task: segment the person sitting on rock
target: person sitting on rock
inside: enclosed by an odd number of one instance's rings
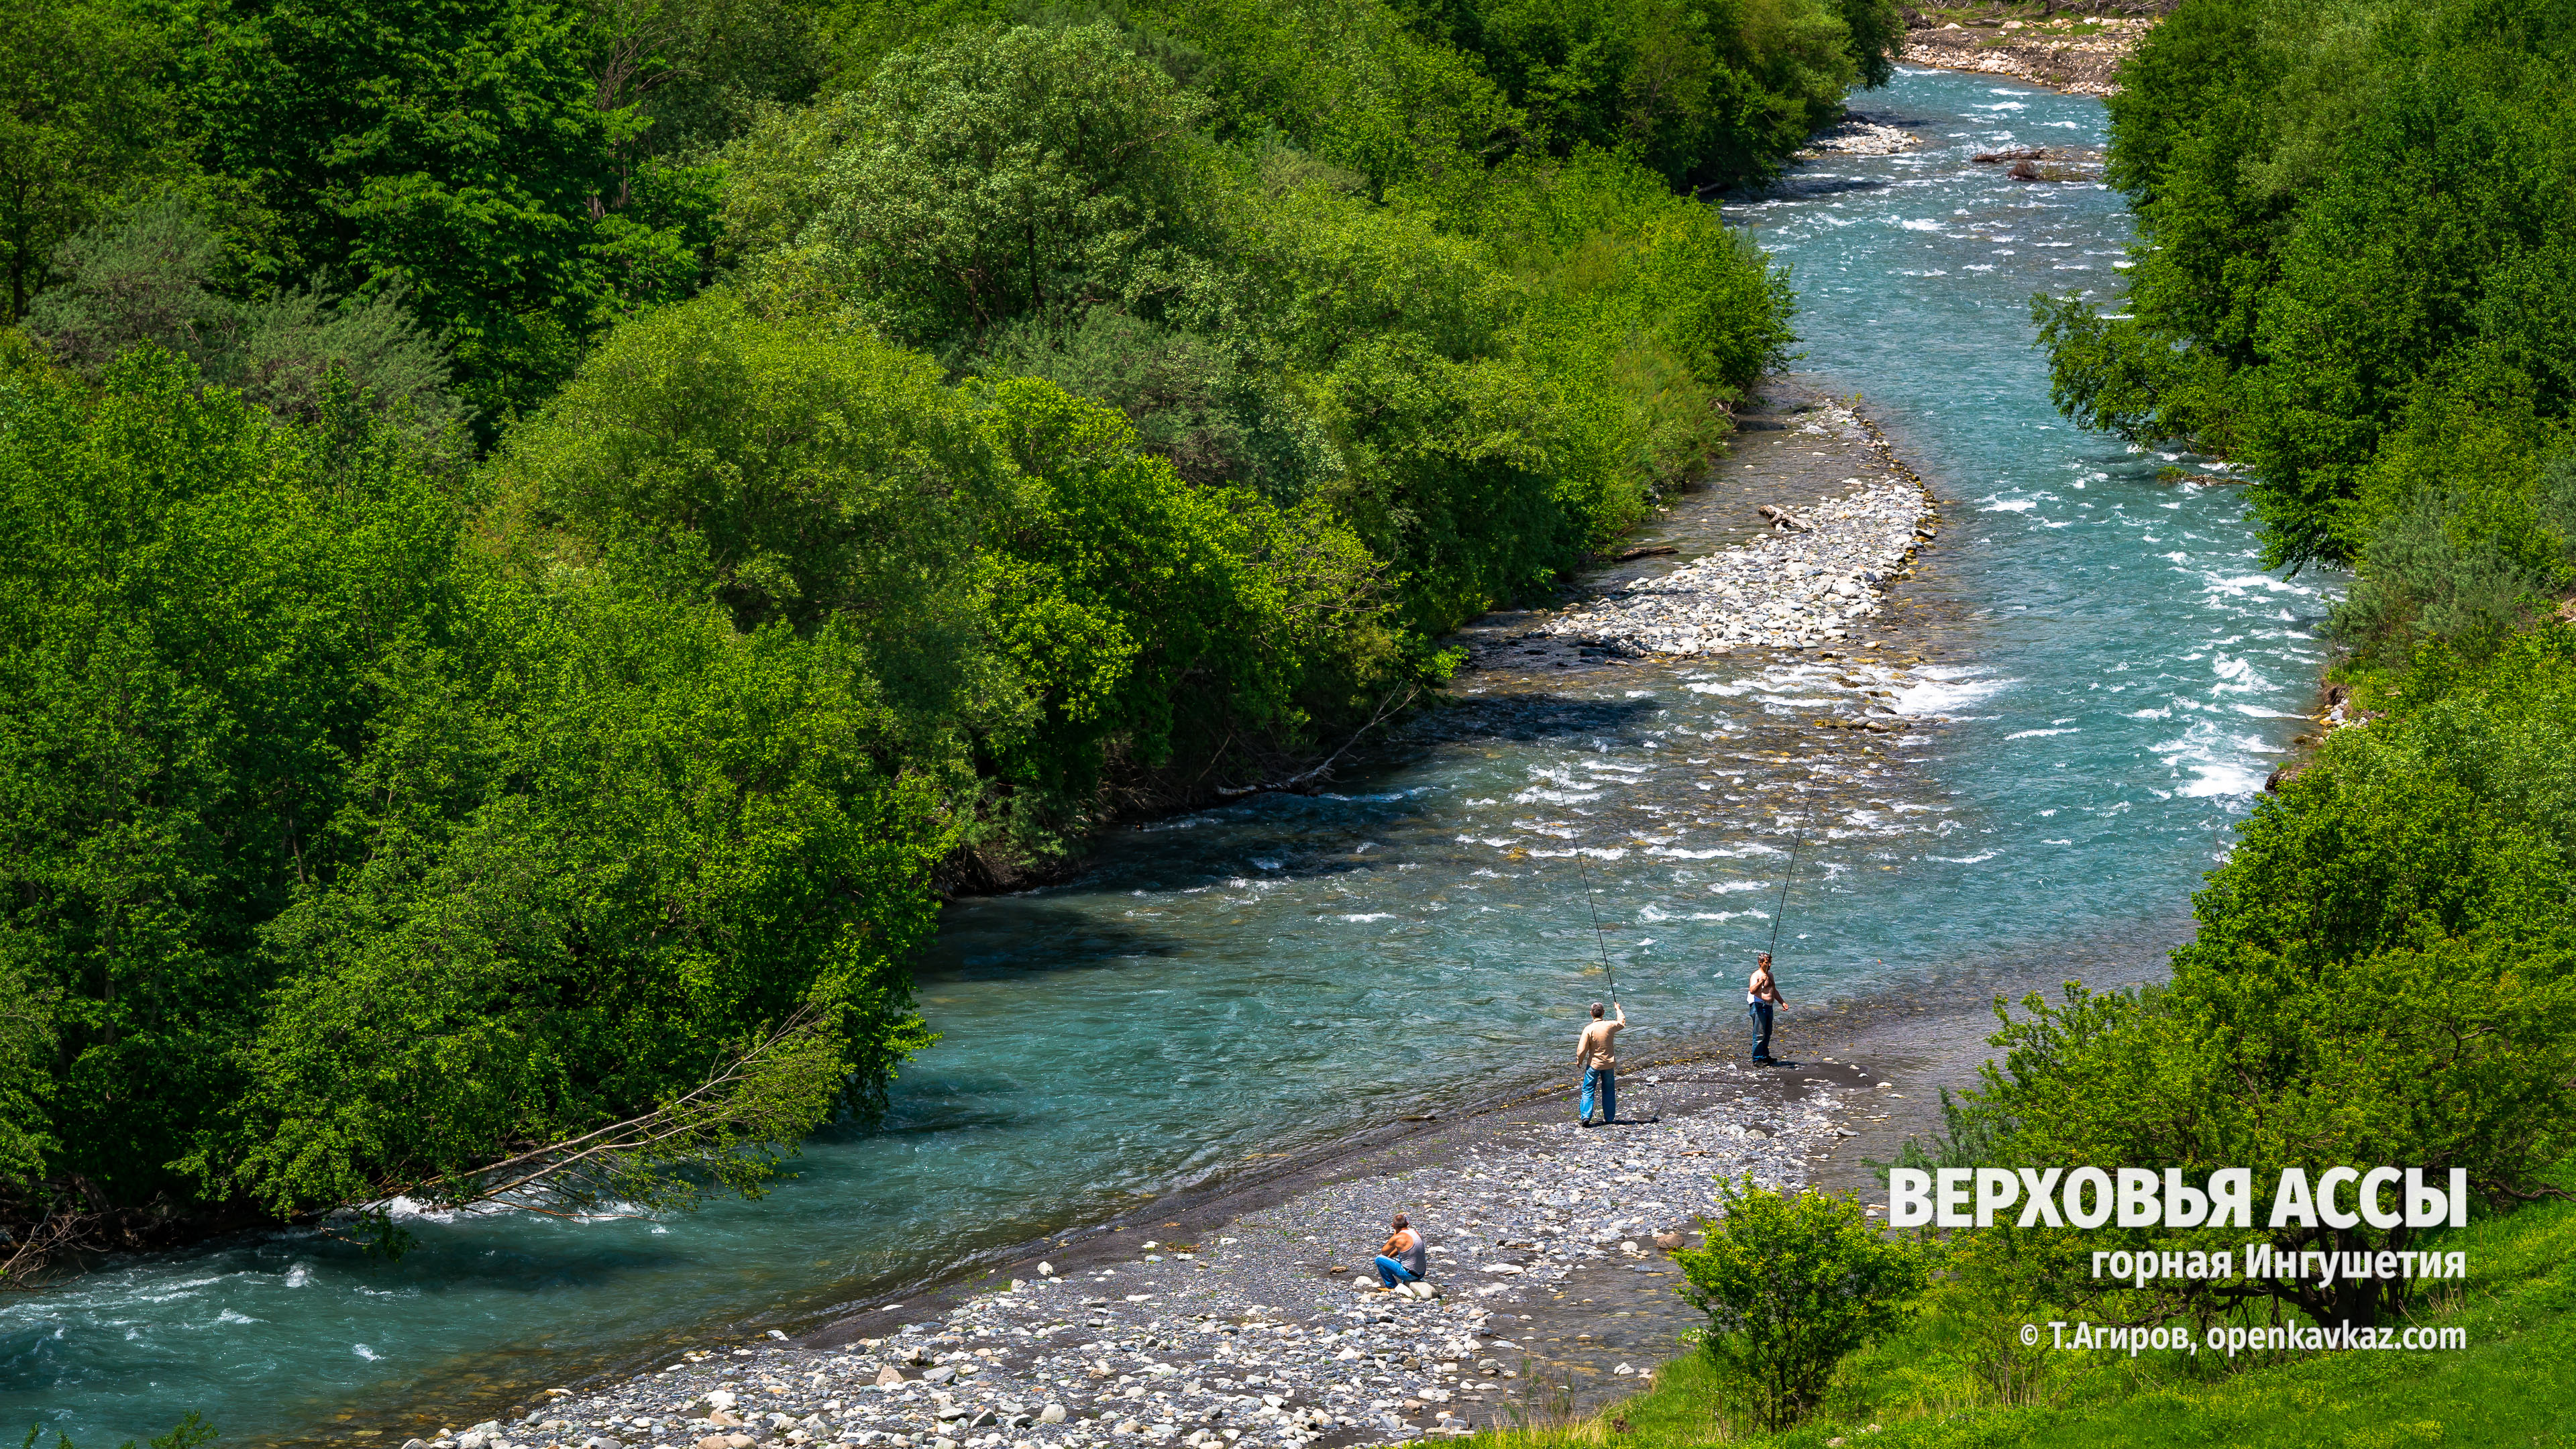
[[[1406,1216],[1399,1212],[1392,1220],[1393,1232],[1375,1259],[1375,1267],[1382,1281],[1381,1291],[1394,1291],[1399,1285],[1420,1281],[1427,1276],[1426,1246],[1422,1235],[1411,1227]]]
[[[1576,1063],[1583,1072],[1579,1102],[1578,1125],[1590,1126],[1597,1092],[1603,1125],[1615,1122],[1615,1034],[1625,1027],[1624,1009],[1612,1002],[1616,1020],[1603,1020],[1604,1008],[1598,1001],[1590,1005],[1591,1020],[1579,1036]]]

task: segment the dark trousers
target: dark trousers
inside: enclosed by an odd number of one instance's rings
[[[1748,1002],[1748,1014],[1753,1024],[1752,1060],[1760,1062],[1772,1060],[1770,1044],[1773,1032],[1775,1006],[1772,1002]]]

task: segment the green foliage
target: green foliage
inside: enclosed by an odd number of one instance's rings
[[[266,927],[267,946],[286,972],[243,1055],[250,1083],[225,1132],[184,1163],[280,1214],[391,1196],[458,1197],[503,1149],[526,1152],[656,1108],[676,1119],[657,1139],[619,1156],[586,1193],[669,1206],[711,1189],[755,1193],[766,1168],[754,1149],[796,1141],[844,1106],[871,1113],[896,1061],[926,1043],[901,973],[932,925],[920,881],[943,847],[935,778],[894,779],[876,764],[891,723],[862,663],[832,630],[803,641],[783,630],[738,636],[721,615],[611,580],[569,580],[548,599],[493,585],[472,603],[502,612],[501,699],[473,696],[433,673],[439,660],[406,660],[356,780],[364,791],[333,823],[335,853],[348,859],[328,892],[306,892]],[[714,1113],[675,1113],[683,1092],[716,1083]],[[768,1036],[793,1021],[803,1027],[764,1051]]]
[[[1166,764],[1184,749],[1201,759],[1234,734],[1295,739],[1303,732],[1306,705],[1373,682],[1389,663],[1378,564],[1320,503],[1284,511],[1248,493],[1187,487],[1161,459],[1138,454],[1134,434],[1120,415],[1025,378],[996,385],[983,398],[988,426],[1030,487],[1017,508],[996,522],[995,640],[1042,713],[1039,728],[991,744],[1002,779],[1069,800],[1094,787],[1113,752],[1148,768]]]
[[[1625,151],[1676,184],[1734,186],[1767,181],[1811,132],[1839,116],[1844,95],[1855,83],[1886,83],[1904,26],[1894,0],[1559,0],[1470,0],[1453,7],[1410,6],[1420,24],[1481,58],[1541,145],[1562,156],[1582,148]]]
[[[979,375],[1043,377],[1123,410],[1146,443],[1198,483],[1247,484],[1278,505],[1320,499],[1395,573],[1409,628],[1436,634],[1501,599],[1532,592],[1641,517],[1654,492],[1687,478],[1720,443],[1725,404],[1786,353],[1786,281],[1703,208],[1678,201],[1635,164],[1588,152],[1566,163],[1450,170],[1376,197],[1347,174],[1276,147],[1221,153],[1187,128],[1199,106],[1111,26],[966,32],[893,55],[863,91],[796,117],[776,117],[734,151],[733,244],[761,304],[851,316]]]
[[[590,202],[614,191],[609,149],[627,119],[596,108],[576,19],[554,9],[499,0],[445,6],[398,0],[323,5],[281,0],[229,12],[203,55],[196,93],[211,168],[246,179],[282,224],[266,281],[280,285],[322,271],[373,287],[401,287],[469,369],[468,399],[491,417],[528,405],[560,379],[557,334],[586,327],[600,290],[586,263]]]
[[[0,1182],[22,1182],[41,1177],[46,1154],[58,1146],[50,1134],[46,1103],[52,1092],[51,1066],[55,1050],[54,1008],[60,993],[39,985],[29,962],[17,956],[0,959]]]
[[[1895,0],[1836,0],[1833,11],[1842,20],[1850,38],[1849,47],[1863,86],[1874,89],[1887,85],[1894,77],[1894,65],[1902,50],[1906,27],[1904,7]]]
[[[1684,1294],[1710,1317],[1702,1348],[1722,1370],[1725,1396],[1770,1431],[1788,1428],[1812,1414],[1838,1365],[1856,1349],[1903,1326],[1929,1275],[1924,1254],[1912,1243],[1885,1237],[1864,1218],[1858,1202],[1807,1188],[1791,1196],[1755,1186],[1748,1177],[1740,1187],[1721,1184],[1722,1218],[1709,1224],[1703,1246],[1673,1254],[1689,1284]]]
[[[2491,658],[2512,637],[2550,614],[2576,574],[2576,458],[2560,457],[2540,467],[2529,487],[2479,488],[2473,480],[2476,464],[2515,460],[2509,439],[2489,435],[2456,477],[2455,489],[2427,484],[2410,507],[2386,516],[2363,547],[2352,587],[2331,616],[2330,629],[2364,667],[2402,668],[2427,645],[2439,645],[2474,663]],[[2418,456],[2410,450],[2383,461]]]
[[[14,802],[0,856],[9,886],[0,957],[49,1012],[55,1052],[45,1098],[46,1174],[81,1173],[116,1203],[239,1193],[287,1216],[405,1192],[470,1196],[478,1166],[672,1104],[792,1021],[804,1029],[761,1070],[734,1073],[686,1164],[625,1155],[669,1190],[752,1185],[736,1149],[793,1139],[828,1111],[869,1109],[898,1058],[924,1043],[903,967],[930,927],[926,873],[955,843],[939,775],[887,769],[895,721],[851,643],[835,631],[737,633],[727,615],[660,586],[650,558],[517,583],[463,548],[457,501],[405,439],[332,387],[312,425],[284,425],[148,347],[111,364],[92,396],[23,361],[8,379],[0,467],[10,548],[0,785]]]
[[[169,109],[175,58],[172,37],[150,8],[114,0],[12,0],[0,9],[0,144],[0,272],[6,275],[5,321],[15,323],[50,277],[57,248],[131,190],[175,169],[177,146]]]
[[[952,387],[927,360],[801,317],[765,318],[720,294],[619,330],[540,424],[521,432],[495,468],[501,494],[490,525],[520,548],[591,559],[623,547],[651,548],[712,590],[741,628],[830,629],[859,647],[894,712],[907,759],[977,759],[998,790],[992,813],[996,861],[1053,850],[1099,806],[1098,790],[1112,762],[1152,770],[1183,756],[1203,764],[1232,736],[1296,738],[1312,705],[1334,706],[1383,677],[1390,663],[1374,562],[1319,504],[1284,510],[1247,492],[1193,488],[1148,454],[1121,415],[1032,378]]]
[[[302,283],[401,297],[456,359],[466,400],[487,425],[537,404],[570,374],[585,340],[610,317],[688,296],[708,279],[722,190],[717,173],[687,158],[730,139],[760,103],[809,89],[800,23],[789,10],[750,0],[606,0],[587,12],[511,0],[442,5],[396,0],[322,6],[282,0],[225,10],[192,58],[191,102],[202,134],[204,167],[242,189],[262,231],[243,284],[268,292]]]
[[[1283,143],[1351,176],[1373,192],[1404,182],[1433,180],[1495,160],[1512,150],[1523,123],[1509,101],[1472,56],[1409,32],[1400,14],[1375,0],[1155,0],[1147,12],[1193,52],[1186,82],[1210,104],[1210,130],[1219,140],[1253,146]]]
[[[235,388],[282,418],[316,421],[327,380],[337,372],[362,391],[371,403],[425,436],[435,437],[459,417],[444,353],[416,327],[393,293],[348,297],[331,304],[309,291],[286,291],[261,304],[232,301],[220,287],[226,260],[222,240],[181,196],[169,193],[98,223],[65,244],[55,263],[61,279],[30,307],[23,328],[59,359],[93,378],[135,346],[147,344],[187,357],[208,383]]]
[[[634,112],[645,124],[618,147],[620,169],[630,176],[653,160],[687,160],[711,154],[748,129],[763,106],[804,102],[824,79],[827,67],[817,15],[782,0],[589,0],[579,8],[583,69],[594,80],[594,106],[606,113]]]
[[[1201,486],[1243,485],[1283,503],[1303,496],[1310,481],[1331,468],[1328,444],[1280,380],[1262,373],[1254,361],[1206,332],[1157,325],[1114,307],[1089,308],[1067,326],[1032,317],[1006,326],[986,338],[987,356],[975,365],[984,376],[1033,376],[1118,408],[1137,430],[1139,446],[1168,459],[1183,479]]]
[[[537,424],[519,430],[492,466],[505,530],[525,525],[583,540],[597,554],[627,541],[705,560],[712,592],[746,634],[776,622],[804,632],[839,616],[883,654],[879,672],[922,717],[975,712],[976,679],[963,645],[981,585],[970,576],[944,578],[943,563],[968,553],[985,517],[1011,505],[1011,483],[965,404],[928,359],[808,318],[764,319],[721,292],[618,329]]]
[[[2191,0],[2144,40],[2113,107],[2112,178],[2135,202],[2141,234],[2122,318],[2100,318],[2083,298],[2040,307],[2061,405],[2080,421],[2136,438],[2183,438],[2246,463],[2273,562],[2346,561],[2358,553],[2379,519],[2410,504],[2414,490],[2375,486],[2390,438],[2430,412],[2516,412],[2543,425],[2565,420],[2576,395],[2576,322],[2563,281],[2576,261],[2576,166],[2558,122],[2576,93],[2576,24],[2565,7],[2519,0],[2315,7],[2278,0]]]
[[[1053,316],[1069,322],[1101,302],[1135,305],[1170,287],[1184,244],[1212,205],[1194,107],[1160,70],[1128,54],[1114,30],[1098,26],[1055,32],[1026,27],[960,35],[894,56],[848,103],[849,117],[825,122],[853,137],[831,160],[822,191],[829,199],[802,234],[798,261],[819,271],[858,312],[902,344],[943,352],[974,347],[986,331],[1023,316]]]
[[[1546,590],[1722,448],[1731,404],[1790,347],[1787,279],[1670,179],[1762,171],[1841,95],[1868,8],[1783,0],[1526,19],[1533,37],[1620,49],[1541,137],[1473,55],[1370,0],[785,7],[771,0],[254,1],[158,28],[108,7],[19,15],[8,66],[83,47],[110,62],[0,128],[25,332],[0,336],[0,793],[0,1176],[22,1203],[74,1173],[111,1204],[234,1202],[400,1246],[385,1201],[684,1204],[705,1191],[758,1192],[774,1156],[833,1114],[870,1115],[899,1061],[928,1042],[904,972],[934,922],[935,886],[1015,881],[1110,817],[1265,778],[1446,672],[1435,638],[1495,602]]]

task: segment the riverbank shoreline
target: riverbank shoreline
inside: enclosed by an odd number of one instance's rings
[[[2161,979],[2164,941],[2188,929],[2179,918],[2110,933],[2045,958],[1988,964],[1940,982],[1819,1002],[1784,1013],[1775,1049],[1789,1066],[1754,1068],[1727,1039],[1627,1064],[1617,1126],[1574,1127],[1571,1080],[1437,1121],[1398,1125],[1366,1147],[1320,1154],[1260,1182],[1160,1200],[1123,1218],[1028,1246],[1001,1262],[794,1336],[710,1337],[660,1370],[544,1394],[516,1416],[425,1437],[405,1449],[748,1448],[752,1442],[926,1449],[1077,1449],[1106,1444],[1322,1446],[1405,1443],[1505,1425],[1536,1413],[1583,1412],[1641,1388],[1696,1321],[1665,1252],[1694,1237],[1722,1179],[1876,1195],[1872,1162],[1939,1125],[1939,1093],[1971,1086],[1993,1028],[1992,1005],[2079,975],[2098,990]],[[1367,1258],[1392,1211],[1410,1212],[1430,1238],[1436,1296],[1427,1300],[1367,1288]]]
[[[1332,1424],[1305,1419],[1283,1443],[1394,1441],[1442,1431],[1444,1409],[1462,1426],[1553,1395],[1584,1402],[1627,1387],[1618,1366],[1658,1362],[1689,1316],[1652,1241],[1690,1232],[1724,1178],[1797,1186],[1853,1132],[1835,1119],[1859,1111],[1846,1093],[1904,1096],[1899,1081],[1840,1060],[1758,1072],[1720,1041],[1656,1050],[1633,1038],[1621,1127],[1584,1134],[1567,1125],[1570,1082],[1534,1079],[1442,1114],[1391,1123],[1275,1166],[1241,1165],[1205,1188],[1168,1193],[1128,1215],[1000,1253],[867,1306],[847,1305],[790,1341],[796,1318],[765,1326],[747,1354],[764,1364],[799,1364],[797,1392],[734,1399],[731,1409],[785,1414],[817,1443],[937,1442],[944,1435],[925,1391],[891,1399],[869,1388],[895,1358],[914,1371],[913,1351],[956,1353],[980,1339],[1049,1344],[1077,1331],[1056,1285],[1078,1280],[1122,1289],[1080,1315],[1083,1339],[1110,1343],[1179,1332],[1154,1305],[1189,1299],[1194,1333],[1289,1314],[1364,1315],[1372,1333],[1415,1362],[1509,1310],[1513,1333],[1491,1332],[1526,1359],[1451,1397],[1331,1404],[1325,1387],[1308,1383],[1309,1406],[1332,1406]],[[1650,596],[1656,581],[1729,556],[1765,554],[1811,535],[1781,533],[1760,508],[1784,502],[1815,513],[1814,493],[1856,497],[1898,486],[1908,501],[1900,539],[1909,554],[1938,535],[1937,502],[1872,421],[1812,379],[1782,376],[1748,412],[1738,452],[1641,535],[1662,553],[1599,570],[1549,614],[1579,617],[1589,601]],[[650,1374],[606,1374],[585,1391],[525,1392],[503,1443],[579,1445],[648,1419],[653,1443],[689,1443],[728,1426],[705,1397],[724,1367],[701,1357]],[[1634,675],[1684,662],[1649,650],[1623,653],[1529,625],[1528,613],[1488,616],[1458,636],[1471,655],[1454,688],[1462,701],[1555,690],[1597,671]],[[1415,1212],[1476,1291],[1461,1291],[1386,1319],[1348,1289],[1394,1210]],[[1870,619],[1872,638],[1773,635],[1743,653],[1793,668],[1884,651],[1893,667],[1906,654],[1901,626]],[[1007,1361],[975,1360],[996,1414],[1040,1391],[1013,1378]],[[1076,1395],[1064,1429],[1028,1441],[1078,1443],[1103,1408],[1096,1396]],[[1541,1209],[1547,1183],[1580,1183],[1597,1207]],[[1908,567],[1871,582],[1868,613],[1890,611]],[[1871,750],[1853,735],[1803,734],[1809,750]],[[1782,1050],[1815,1052],[1796,1009],[1783,1024]],[[1179,1258],[1145,1245],[1214,1240],[1213,1251]],[[740,1335],[704,1339],[699,1355],[735,1356]],[[1316,1367],[1283,1361],[1261,1372],[1266,1380]],[[1650,1197],[1627,1194],[1623,1177],[1659,1183]],[[1441,1389],[1437,1376],[1404,1387]]]
[[[2015,79],[2077,96],[2108,97],[2120,93],[2116,71],[2161,18],[2162,13],[2139,16],[2070,17],[2004,20],[1999,10],[1990,17],[1908,28],[1899,54],[1902,63]]]

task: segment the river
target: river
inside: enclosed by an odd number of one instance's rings
[[[1642,1048],[1675,1047],[1737,1020],[1741,957],[1763,939],[1787,832],[1809,831],[1783,971],[1809,998],[1885,990],[1965,962],[2165,939],[2299,725],[2320,668],[2324,583],[2260,570],[2240,490],[2158,477],[2206,468],[2072,430],[2052,411],[2027,309],[2033,291],[2112,290],[2129,225],[2118,196],[2094,184],[2017,183],[1968,154],[2008,143],[2101,146],[2102,106],[1980,76],[1910,71],[1862,103],[1926,137],[1917,152],[1808,164],[1779,193],[1728,210],[1797,271],[1806,372],[1855,394],[1946,504],[1917,631],[1927,663],[1868,676],[1923,727],[1873,752],[1799,729],[1854,666],[1719,659],[1589,671],[1542,692],[1473,699],[1321,797],[1269,797],[1116,835],[1072,883],[953,908],[920,991],[942,1043],[902,1073],[884,1129],[816,1139],[770,1197],[665,1220],[416,1222],[421,1249],[389,1266],[300,1233],[272,1233],[123,1264],[58,1291],[0,1301],[0,1422],[40,1422],[96,1449],[201,1408],[232,1443],[314,1437],[401,1405],[458,1406],[645,1360],[698,1334],[804,1324],[1066,1226],[1329,1141],[1356,1123],[1462,1103],[1554,1067],[1571,1003],[1598,990],[1588,909],[1568,851],[1582,845]]]

